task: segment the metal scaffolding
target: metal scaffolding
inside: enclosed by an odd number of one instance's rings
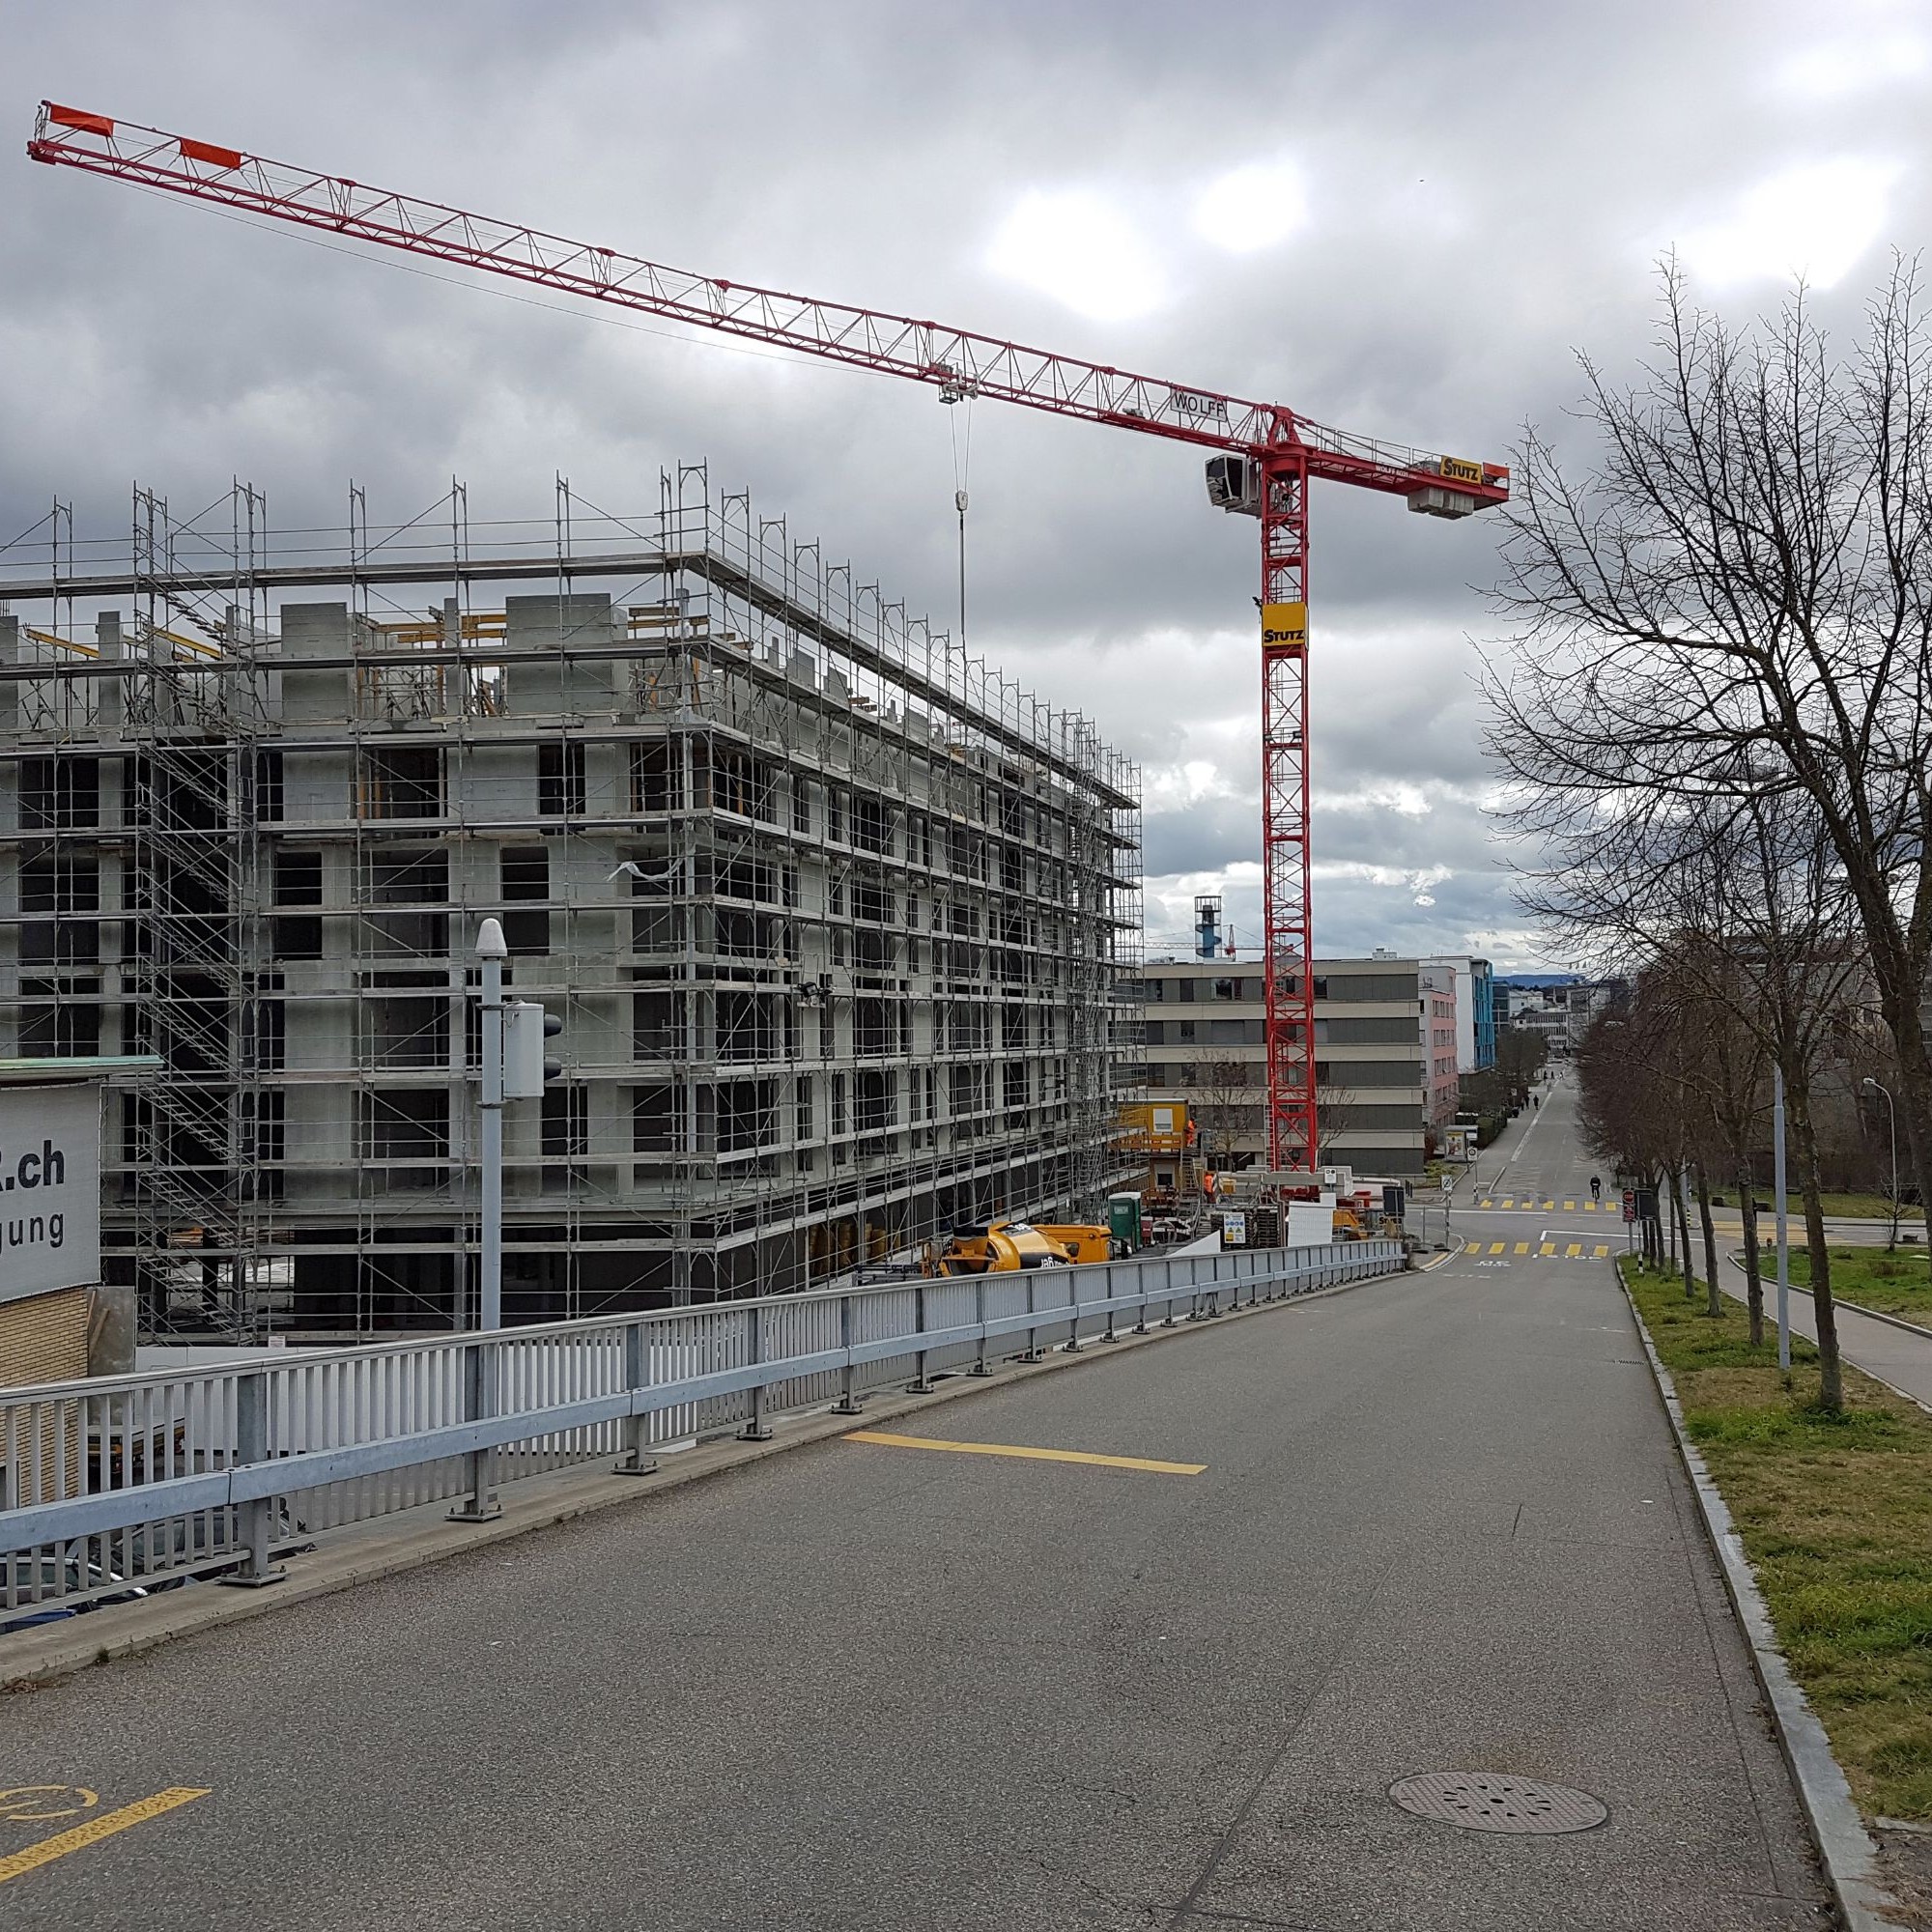
[[[508,1124],[504,1298],[510,1319],[543,1319],[818,1285],[991,1213],[1091,1216],[1128,1173],[1116,1122],[1139,1077],[1129,990],[1141,954],[1139,775],[1083,718],[1041,702],[731,493],[696,464],[664,475],[654,515],[608,516],[557,481],[552,519],[475,526],[462,483],[408,524],[377,526],[352,484],[347,529],[275,532],[247,484],[187,519],[137,490],[131,544],[75,543],[64,505],[0,554],[0,1052],[155,1051],[164,1070],[115,1083],[105,1164],[107,1251],[155,1332],[333,1335],[461,1326],[473,1317],[474,932],[487,914],[504,921],[513,990],[562,1012],[564,1078]]]

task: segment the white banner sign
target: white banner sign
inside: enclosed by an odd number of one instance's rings
[[[0,1086],[0,1303],[54,1290],[98,1282],[100,1278],[99,1088],[89,1083],[39,1088]]]

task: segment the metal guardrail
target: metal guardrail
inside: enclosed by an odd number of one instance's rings
[[[965,1278],[922,1279],[343,1350],[294,1352],[287,1358],[0,1390],[0,1623],[42,1605],[52,1615],[203,1574],[247,1583],[272,1579],[276,1548],[347,1524],[450,1499],[457,1520],[494,1515],[497,1485],[611,1457],[621,1472],[649,1473],[655,1447],[737,1426],[748,1439],[767,1435],[767,1412],[834,1402],[837,1412],[859,1413],[861,1395],[912,1370],[915,1391],[941,1373],[989,1374],[988,1358],[1039,1359],[1044,1339],[1069,1350],[1116,1338],[1118,1319],[1132,1315],[1136,1331],[1403,1268],[1403,1244],[1379,1240],[1322,1247],[1156,1259]]]

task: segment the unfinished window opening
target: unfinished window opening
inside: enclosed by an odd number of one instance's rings
[[[18,871],[19,903],[23,919],[19,941],[21,962],[28,965],[95,963],[99,958],[99,925],[87,915],[99,911],[99,862],[90,854],[43,853],[22,863]]]
[[[362,1157],[382,1169],[388,1187],[417,1191],[437,1188],[443,1182],[448,1155],[448,1090],[439,1089],[384,1089],[361,1096]]]
[[[18,790],[20,824],[23,831],[97,828],[100,822],[99,761],[92,757],[63,756],[22,759],[19,765]]]
[[[541,744],[538,749],[538,815],[549,817],[580,817],[585,814],[586,799],[585,773],[585,749],[582,740],[566,740]]]
[[[588,1089],[581,1083],[547,1087],[542,1097],[541,1136],[544,1160],[542,1187],[545,1193],[569,1193],[589,1183],[589,1169],[582,1164],[589,1153]]]
[[[356,815],[364,819],[429,819],[443,816],[442,753],[440,747],[364,747],[358,763]]]
[[[551,921],[549,909],[529,903],[548,900],[550,894],[550,854],[547,845],[504,847],[500,854],[500,894],[505,905],[503,927],[507,949],[512,955],[544,955],[550,952]]]

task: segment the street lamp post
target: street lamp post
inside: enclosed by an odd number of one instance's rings
[[[1888,1104],[1890,1149],[1890,1227],[1888,1252],[1895,1251],[1897,1245],[1899,1221],[1899,1191],[1896,1144],[1895,1103],[1889,1089],[1870,1076],[1866,1076],[1861,1084],[1882,1094]]]
[[[502,1193],[504,1077],[502,974],[508,947],[498,919],[485,918],[479,929],[476,950],[481,968],[481,1065],[480,1123],[481,1129],[479,1327],[486,1332],[501,1328]]]

